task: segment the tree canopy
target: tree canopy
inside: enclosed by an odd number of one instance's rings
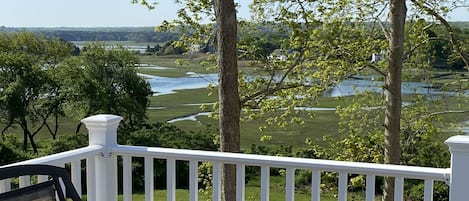
[[[71,55],[73,48],[71,45],[60,40],[51,40],[42,36],[37,36],[31,33],[20,33],[16,34],[0,34],[0,75],[1,79],[0,84],[0,112],[1,122],[5,125],[2,130],[2,135],[14,124],[19,125],[23,131],[24,150],[27,148],[28,138],[34,151],[37,152],[37,148],[33,137],[45,126],[48,125],[47,120],[49,116],[57,111],[56,107],[59,95],[55,84],[55,80],[50,76],[57,66],[64,60]]]
[[[149,83],[142,77],[137,74],[136,67],[139,61],[134,54],[126,49],[119,46],[107,49],[102,44],[94,43],[89,45],[81,55],[66,62],[62,72],[64,79],[62,79],[62,85],[66,94],[68,102],[66,110],[72,115],[79,119],[91,115],[101,113],[110,113],[123,116],[125,125],[130,127],[137,126],[142,123],[146,117],[146,109],[149,103],[148,96],[153,94],[152,93]]]
[[[122,47],[106,49],[103,44],[90,44],[80,56],[72,56],[75,46],[65,41],[25,32],[17,33],[0,33],[0,119],[2,136],[15,125],[19,126],[23,132],[23,150],[27,149],[29,141],[34,152],[38,152],[34,138],[41,130],[46,129],[55,140],[57,135],[60,118],[65,116],[80,119],[86,116],[99,113],[113,113],[123,116],[126,120],[124,124],[128,127],[134,127],[143,123],[146,116],[146,108],[148,104],[148,96],[152,94],[149,83],[143,78],[138,75],[135,68],[138,60],[134,54]]]

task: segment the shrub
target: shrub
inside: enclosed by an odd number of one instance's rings
[[[18,144],[17,138],[13,135],[5,135],[4,137],[3,135],[3,140],[0,140],[0,166],[25,160],[29,159],[32,157],[31,156],[21,150],[21,145]]]

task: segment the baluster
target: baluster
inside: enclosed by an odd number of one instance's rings
[[[92,201],[96,201],[96,182],[95,177],[96,179],[95,166],[95,162],[94,157],[90,157],[86,159],[86,168],[87,186],[87,200]]]
[[[366,175],[366,201],[374,201],[375,193],[375,175],[371,174],[370,175]]]
[[[189,163],[189,182],[190,200],[193,201],[198,201],[198,161],[192,160]]]
[[[71,179],[74,186],[78,194],[79,195],[81,196],[82,194],[81,181],[81,160],[71,161]]]
[[[394,197],[395,201],[403,201],[404,187],[404,178],[402,177],[395,177],[395,182]]]
[[[144,174],[145,180],[144,178],[145,188],[145,201],[154,201],[154,173],[153,158],[148,156],[144,158]]]
[[[348,173],[340,172],[339,173],[338,190],[338,200],[341,201],[346,201],[347,199],[347,187]]]
[[[7,192],[11,190],[11,179],[3,179],[5,180],[1,180],[0,183],[0,193],[2,193]]]
[[[424,201],[433,201],[433,181],[434,183],[433,179],[425,179],[424,184]]]
[[[237,164],[237,179],[236,183],[237,187],[236,192],[237,192],[236,199],[238,201],[244,201],[245,199],[245,165],[243,164]]]
[[[166,160],[167,164],[167,201],[175,201],[176,199],[176,163],[175,159],[170,158]]]
[[[261,169],[261,200],[264,201],[269,201],[270,195],[270,167],[266,166],[262,166]]]
[[[286,200],[289,201],[294,201],[295,185],[295,169],[293,168],[286,168]]]
[[[132,199],[132,157],[129,155],[124,155],[122,156],[123,164],[123,200],[126,201],[131,201]]]
[[[214,162],[213,165],[213,182],[212,191],[213,189],[212,196],[212,201],[220,201],[221,199],[221,176],[222,166],[223,164],[218,162]]]
[[[314,201],[320,201],[320,189],[321,179],[321,175],[320,171],[316,170],[312,170],[312,185],[311,200]]]
[[[37,175],[38,179],[38,183],[40,183],[48,181],[48,179],[49,179],[47,175]]]
[[[29,175],[27,176],[20,176],[19,179],[19,187],[21,188],[26,187],[31,185],[30,181],[30,177]]]

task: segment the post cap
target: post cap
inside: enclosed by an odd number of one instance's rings
[[[96,124],[100,125],[111,124],[119,123],[123,118],[123,117],[115,115],[109,114],[97,114],[99,115],[94,115],[81,120],[81,122],[87,124],[87,125],[92,124]]]
[[[445,142],[449,147],[450,151],[456,151],[469,152],[469,136],[463,135],[456,135],[458,136],[453,136],[447,139]]]

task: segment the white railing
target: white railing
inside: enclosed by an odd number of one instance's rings
[[[72,181],[81,195],[81,174],[80,169],[82,162],[86,160],[87,201],[117,201],[118,187],[118,160],[122,160],[123,196],[124,201],[132,201],[132,158],[144,158],[145,201],[154,201],[154,159],[161,159],[166,160],[166,171],[167,201],[176,201],[176,161],[185,161],[189,163],[189,200],[198,201],[198,167],[200,162],[209,162],[213,165],[212,200],[221,200],[221,172],[224,164],[235,164],[237,168],[237,200],[243,201],[245,197],[245,170],[247,166],[256,166],[261,168],[261,200],[269,201],[270,173],[271,168],[284,168],[286,173],[285,196],[286,200],[294,201],[295,185],[295,170],[311,170],[312,174],[311,189],[311,200],[320,201],[321,172],[334,172],[338,174],[338,201],[347,201],[347,188],[348,178],[350,174],[366,175],[366,200],[371,201],[375,199],[375,178],[379,176],[389,176],[395,178],[395,200],[404,200],[404,179],[416,179],[421,180],[425,183],[423,199],[427,201],[433,200],[433,189],[434,181],[442,181],[447,182],[450,188],[450,201],[465,200],[469,197],[469,175],[465,171],[469,165],[469,136],[454,136],[446,141],[452,154],[451,167],[447,169],[409,166],[391,165],[298,158],[257,155],[190,150],[120,145],[117,144],[117,127],[122,117],[111,115],[97,115],[81,120],[89,130],[89,143],[88,147],[40,158],[17,163],[10,165],[43,163],[61,166],[70,163],[71,167]],[[10,181],[3,180],[0,184],[0,192],[9,191]],[[30,182],[26,177],[20,180],[20,185],[27,186]]]

